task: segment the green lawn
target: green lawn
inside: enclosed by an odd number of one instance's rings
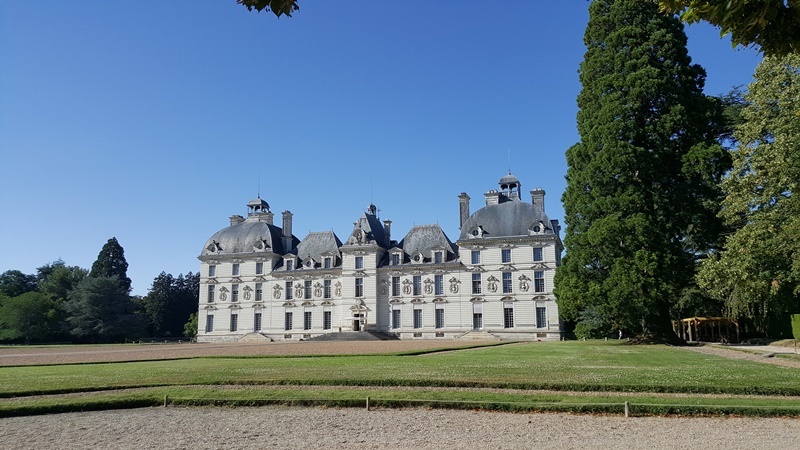
[[[166,394],[177,403],[261,404],[289,399],[346,406],[363,403],[368,395],[379,405],[404,405],[406,400],[463,403],[464,408],[485,405],[492,409],[552,409],[547,405],[562,404],[559,410],[590,411],[607,411],[607,407],[574,406],[613,403],[616,411],[625,400],[635,404],[701,406],[690,411],[703,412],[705,407],[725,406],[731,412],[742,413],[741,408],[757,410],[763,406],[780,409],[782,414],[794,414],[800,404],[800,374],[798,369],[716,357],[659,345],[626,345],[615,342],[555,342],[509,345],[420,355],[346,356],[243,358],[202,358],[182,360],[0,368],[0,415],[70,404],[75,408],[98,409],[117,403],[120,407],[158,404]],[[603,391],[602,396],[559,393],[495,393],[477,390],[465,391],[439,391],[429,389],[435,386],[494,387],[567,391]],[[54,400],[29,397],[38,393],[87,392],[76,398]],[[192,385],[240,385],[243,389],[196,389]],[[142,386],[154,388],[135,392],[99,392],[104,390]],[[736,397],[741,394],[782,395],[779,399]],[[654,408],[647,409],[652,413],[682,412],[686,409]],[[724,398],[695,397],[692,393],[724,393]],[[379,386],[414,386],[412,391],[386,390]],[[662,392],[685,393],[679,397],[660,397],[653,394]],[[275,389],[269,385],[297,385],[291,389]],[[302,385],[330,386],[323,389],[302,389]],[[619,392],[641,393],[635,397],[621,396]],[[368,386],[368,390],[357,390],[346,386]]]

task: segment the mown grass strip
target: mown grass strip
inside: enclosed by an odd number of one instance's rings
[[[343,407],[366,407],[367,397],[371,407],[394,408],[419,407],[525,412],[546,411],[584,413],[622,414],[625,402],[629,402],[631,412],[635,415],[663,415],[670,414],[693,415],[794,416],[800,416],[800,399],[766,398],[667,397],[620,395],[589,395],[553,393],[505,393],[476,391],[414,390],[349,389],[345,387],[322,389],[285,388],[275,389],[253,387],[227,388],[182,387],[178,388],[152,388],[129,392],[90,393],[78,396],[61,396],[38,398],[18,398],[0,402],[0,417],[32,415],[78,411],[102,410],[157,406],[162,405],[166,396],[170,405],[183,406],[228,406],[233,407],[275,405]]]

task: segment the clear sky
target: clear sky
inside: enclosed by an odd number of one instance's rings
[[[145,295],[154,277],[164,270],[175,275],[199,270],[197,257],[209,236],[227,225],[230,214],[246,214],[246,203],[260,192],[278,218],[284,209],[294,213],[294,234],[301,239],[310,231],[334,230],[343,241],[370,202],[379,206],[381,218],[393,220],[392,236],[399,241],[415,224],[439,223],[452,241],[458,238],[458,194],[466,191],[472,198],[472,212],[483,206],[483,196],[510,169],[522,182],[523,193],[540,186],[546,190],[546,210],[550,218],[562,220],[561,195],[565,187],[565,150],[576,141],[576,97],[580,89],[577,71],[585,50],[582,39],[588,16],[586,0],[546,1],[512,0],[501,2],[447,0],[426,2],[300,0],[301,9],[292,19],[248,11],[231,0],[113,1],[2,0],[0,8],[0,272],[15,269],[34,274],[37,267],[60,258],[68,264],[89,268],[103,245],[113,235],[125,249],[134,294]],[[752,49],[736,50],[709,25],[688,26],[690,55],[708,71],[706,93],[719,94],[749,82],[760,55]]]

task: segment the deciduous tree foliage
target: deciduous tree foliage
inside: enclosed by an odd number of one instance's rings
[[[605,318],[608,328],[621,328],[631,333],[662,337],[671,336],[670,305],[693,280],[696,257],[714,246],[722,225],[716,215],[720,198],[718,183],[729,164],[727,154],[715,139],[720,134],[721,108],[702,93],[706,73],[700,66],[691,64],[682,25],[676,18],[659,13],[657,4],[632,0],[594,0],[590,6],[590,18],[584,37],[587,51],[579,73],[583,88],[579,96],[578,129],[582,140],[567,150],[567,188],[563,196],[567,228],[565,237],[566,255],[556,274],[555,292],[563,318],[575,322],[590,305],[593,318]]]
[[[769,317],[798,311],[800,299],[800,187],[800,54],[791,54],[783,57],[766,57],[758,67],[745,97],[747,103],[742,112],[743,121],[735,130],[739,145],[733,152],[733,169],[722,184],[728,196],[724,199],[722,215],[727,223],[737,229],[725,240],[725,251],[704,263],[699,278],[700,284],[717,298],[724,301],[730,315],[752,319],[760,331],[768,332]]]
[[[659,0],[662,10],[674,14],[680,14],[681,19],[688,23],[706,21],[721,28],[721,35],[731,34],[733,46],[740,45],[747,46],[753,44],[758,45],[766,55],[782,55],[794,52],[800,52],[800,0],[712,0],[708,1],[694,0]]]
[[[102,248],[96,260],[93,264],[89,276],[94,278],[103,277],[116,277],[120,279],[121,285],[128,293],[131,287],[131,281],[127,274],[128,264],[124,255],[124,250],[115,237],[111,237]]]
[[[248,10],[252,11],[254,9],[258,11],[272,11],[277,16],[285,15],[291,18],[292,12],[299,10],[299,7],[296,0],[236,0],[238,4],[245,6]]]
[[[8,297],[14,297],[36,290],[36,276],[25,274],[18,270],[8,270],[0,275],[0,295]]]
[[[56,303],[46,295],[39,292],[27,292],[18,296],[4,299],[0,303],[0,340],[24,343],[46,342],[52,340],[58,336],[60,329],[60,322],[61,318]]]
[[[70,334],[79,340],[91,342],[120,342],[127,338],[133,339],[141,337],[144,332],[144,321],[142,316],[136,313],[138,307],[130,298],[127,291],[119,277],[113,276],[104,276],[94,277],[90,276],[82,281],[69,295],[69,300],[62,305],[68,316],[67,321]]]
[[[55,263],[46,265],[39,269],[39,291],[47,295],[52,299],[59,303],[66,301],[68,297],[68,293],[78,285],[88,274],[87,270],[77,266],[67,266],[62,260]]]

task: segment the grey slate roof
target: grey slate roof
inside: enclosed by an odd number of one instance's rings
[[[438,224],[420,225],[413,227],[398,246],[402,248],[407,255],[412,256],[421,253],[425,257],[430,257],[431,252],[435,249],[444,249],[449,253],[455,254],[453,243],[449,239]]]
[[[340,256],[339,247],[341,247],[342,243],[333,231],[311,232],[298,244],[297,255],[303,262],[310,258],[317,262],[321,261],[323,255],[333,255]]]
[[[366,235],[366,240],[362,243],[369,243],[376,244],[382,247],[386,248],[386,241],[384,229],[382,224],[378,218],[374,213],[374,205],[370,205],[371,210],[365,211],[356,223],[352,232],[347,241],[348,245],[358,244],[358,236],[362,230]]]
[[[234,254],[235,253],[248,253],[260,251],[255,247],[263,240],[269,248],[266,249],[278,254],[285,254],[293,249],[283,249],[282,240],[282,229],[278,227],[259,220],[257,217],[251,217],[243,222],[227,227],[214,234],[206,243],[201,252],[201,256]],[[293,236],[294,245],[299,241]]]
[[[550,220],[542,210],[531,203],[527,203],[517,199],[509,199],[498,204],[486,206],[473,213],[462,226],[459,239],[467,239],[471,237],[474,230],[481,227],[484,238],[495,238],[517,236],[527,236],[533,234],[534,227],[539,226],[543,228],[542,234],[554,234]]]

